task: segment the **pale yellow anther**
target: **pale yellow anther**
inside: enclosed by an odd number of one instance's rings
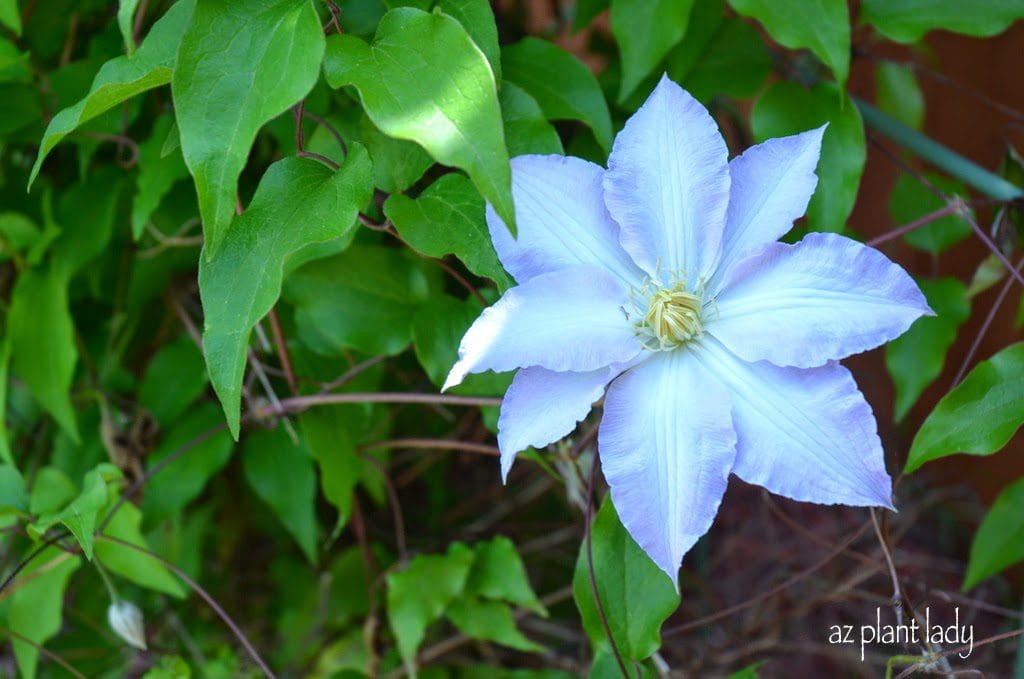
[[[647,312],[642,321],[653,334],[661,348],[674,347],[685,343],[701,335],[702,331],[701,317],[702,305],[700,298],[688,292],[681,285],[670,289],[659,289],[651,295]]]
[[[706,315],[709,309],[713,309],[714,300],[706,300],[703,278],[698,280],[696,286],[689,286],[684,272],[667,272],[662,276],[646,278],[640,286],[630,290],[630,304],[623,309],[627,318],[633,323],[637,336],[648,351],[674,350],[699,338],[703,332],[703,323],[707,321]]]

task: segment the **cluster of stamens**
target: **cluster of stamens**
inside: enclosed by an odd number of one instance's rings
[[[671,283],[667,286],[659,280],[647,278],[640,288],[631,290],[631,308],[626,310],[627,317],[633,321],[637,335],[647,350],[660,351],[674,349],[700,337],[703,332],[702,320],[704,315],[703,285],[698,285],[696,290],[689,290],[684,277],[674,276]]]

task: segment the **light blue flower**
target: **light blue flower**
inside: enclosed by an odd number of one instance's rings
[[[604,393],[604,412],[598,435],[599,457],[620,519],[639,545],[675,581],[684,554],[711,525],[731,474],[802,502],[891,507],[891,487],[872,410],[839,359],[879,346],[903,333],[920,316],[933,313],[909,274],[876,250],[837,234],[811,233],[795,246],[776,242],[804,212],[818,181],[815,174],[824,128],[765,142],[728,161],[727,148],[709,112],[685,91],[665,78],[616,138],[607,169],[574,157],[525,155],[512,160],[518,238],[488,209],[490,234],[503,265],[518,283],[477,319],[463,339],[445,388],[459,384],[468,372],[519,370],[502,402],[498,439],[503,479],[520,449],[546,445],[570,433]]]

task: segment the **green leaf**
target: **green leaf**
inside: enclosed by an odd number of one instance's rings
[[[114,542],[99,540],[96,545],[96,558],[104,568],[123,577],[139,586],[179,598],[184,598],[186,593],[176,577],[161,563],[152,557],[135,549]],[[139,509],[129,502],[125,502],[118,509],[104,530],[103,534],[137,546],[148,551],[149,547],[140,530],[142,515]],[[105,510],[104,515],[113,508],[116,499],[112,498],[111,502]]]
[[[965,294],[969,300],[980,294],[994,285],[1005,277],[1008,272],[999,257],[993,253],[984,258],[977,266]]]
[[[434,6],[435,13],[438,9],[444,13],[456,19],[464,28],[473,41],[485,56],[491,68],[496,82],[500,82],[502,78],[498,33],[494,14],[489,0],[439,0]]]
[[[70,531],[79,543],[87,559],[92,560],[94,537],[98,515],[108,501],[108,481],[120,478],[122,473],[110,464],[102,463],[84,475],[82,492],[75,494],[73,489],[71,494],[73,498],[66,506],[63,497],[67,492],[65,482],[73,487],[69,479],[61,474],[53,475],[45,480],[45,484],[54,484],[52,490],[44,486],[42,490],[55,494],[38,503],[52,506],[51,510],[41,515],[37,521],[27,527],[27,532],[35,539],[47,532],[54,524],[61,523]],[[36,493],[34,488],[32,505],[35,505]]]
[[[195,181],[206,244],[206,258],[214,257],[222,244],[235,211],[238,179],[259,129],[308,94],[318,79],[325,43],[319,18],[311,0],[197,0],[192,19],[182,36],[172,82],[172,92],[184,159]]]
[[[976,37],[986,37],[995,35],[1003,31],[1016,20],[1024,17],[1024,0],[974,0],[968,4],[960,0],[864,0],[861,6],[861,21],[874,25],[885,36],[897,42],[908,43],[918,42],[929,30],[941,29]]]
[[[358,455],[353,438],[349,431],[348,422],[339,415],[345,406],[326,406],[306,411],[299,417],[306,442],[320,469],[320,483],[325,499],[338,510],[339,516],[336,530],[346,524],[351,514],[353,494],[356,486],[362,477],[368,463]]]
[[[387,193],[394,193],[406,190],[420,179],[428,168],[433,164],[433,160],[422,147],[413,142],[389,137],[377,128],[365,114],[360,121],[360,137],[373,162],[373,185]]]
[[[14,255],[23,253],[31,248],[40,238],[40,231],[33,221],[21,213],[9,211],[0,213],[0,258],[7,259]]]
[[[174,123],[172,116],[165,115],[158,118],[147,141],[139,145],[139,170],[132,207],[131,222],[132,234],[136,241],[140,239],[150,218],[176,182],[189,176],[178,146],[168,153],[164,154],[164,144],[169,137]]]
[[[249,485],[270,508],[295,540],[308,560],[315,565],[317,561],[316,547],[317,529],[315,514],[316,480],[310,453],[304,442],[293,443],[283,426],[273,430],[255,432],[248,436],[243,446],[243,459],[245,475]]]
[[[1024,343],[1017,343],[1010,346],[974,367],[961,383],[942,398],[920,428],[912,444],[905,470],[906,474],[912,472],[927,462],[958,453],[977,455],[988,455],[1002,448],[1024,422],[1024,397],[1021,386],[1024,382]]]
[[[70,577],[80,566],[82,560],[52,546],[36,557],[20,576],[26,581],[13,592],[8,613],[8,624],[11,629],[35,644],[43,644],[57,634],[61,629],[64,594]],[[35,646],[16,637],[11,640],[20,675],[26,679],[34,679],[40,650]]]
[[[76,442],[79,438],[75,414],[70,402],[70,392],[77,355],[75,334],[68,303],[68,286],[72,276],[104,250],[111,235],[119,189],[116,171],[95,172],[83,183],[76,184],[63,194],[58,209],[62,232],[44,210],[46,229],[36,245],[44,244],[46,232],[53,230],[59,232],[52,245],[50,262],[44,267],[24,270],[15,285],[8,317],[12,357],[12,371],[24,381],[35,398]]]
[[[913,70],[900,64],[889,62],[883,62],[878,65],[876,72],[877,104],[881,110],[912,128],[919,130],[923,127],[925,111],[925,101],[924,96]]]
[[[664,620],[679,606],[679,596],[671,580],[657,567],[628,534],[620,522],[610,499],[605,499],[591,527],[593,566],[597,589],[608,625],[622,655],[630,660],[641,661],[657,651],[661,644],[660,628]],[[574,598],[580,611],[585,629],[595,646],[607,638],[598,613],[588,566],[586,545],[584,541],[577,561],[573,581]]]
[[[761,89],[771,69],[771,58],[763,41],[755,28],[748,23],[738,19],[729,18],[721,21],[707,45],[685,77],[679,80],[683,87],[701,102],[708,102],[716,95],[723,94],[736,98],[749,98]]]
[[[22,28],[19,8],[17,0],[0,0],[0,23],[8,27],[18,36],[20,36]]]
[[[406,251],[374,246],[353,246],[341,254],[309,263],[293,273],[284,286],[284,298],[295,307],[295,319],[300,337],[307,346],[323,355],[339,355],[347,349],[356,349],[371,355],[383,354],[394,355],[404,350],[411,340],[412,317],[419,305],[429,296],[431,284],[421,264]]]
[[[622,75],[618,97],[620,102],[625,100],[647,76],[651,74],[662,59],[685,35],[694,0],[611,0],[611,27],[621,52]]]
[[[56,520],[68,528],[81,546],[84,554],[88,560],[92,560],[94,535],[99,513],[107,503],[108,497],[107,483],[100,469],[94,469],[84,476],[82,492],[66,507],[56,516]],[[44,524],[49,522],[45,519],[41,519],[39,523]]]
[[[105,251],[112,234],[120,188],[120,172],[113,168],[108,167],[92,173],[82,182],[74,185],[63,193],[58,204],[57,220],[63,229],[53,242],[51,253],[53,270],[67,281],[94,259]],[[52,228],[48,224],[45,230]]]
[[[29,52],[23,52],[11,42],[0,37],[0,83],[7,82],[29,83],[33,78],[29,61],[30,57]]]
[[[117,22],[129,56],[133,55],[136,47],[133,34],[133,25],[136,11],[139,4],[139,0],[120,0],[117,13]]]
[[[437,257],[454,254],[475,274],[491,278],[503,289],[510,285],[510,280],[501,265],[494,250],[484,216],[485,202],[466,177],[457,173],[450,173],[441,177],[415,199],[399,194],[392,195],[384,204],[384,212],[407,244],[415,250],[428,256]]]
[[[947,203],[914,176],[904,173],[899,178],[890,195],[889,204],[890,215],[896,225],[908,224],[944,207]],[[970,235],[971,227],[961,216],[953,214],[933,221],[906,234],[903,239],[916,248],[936,254],[943,252]],[[938,174],[927,173],[924,178],[942,191],[951,195],[966,195],[966,189],[960,182]]]
[[[922,280],[918,282],[936,316],[923,317],[917,320],[905,334],[886,345],[886,366],[896,388],[895,409],[895,420],[902,420],[926,388],[941,374],[948,351],[956,339],[957,331],[970,314],[970,306],[962,283],[952,277],[933,280]]]
[[[165,465],[147,481],[143,504],[144,514],[149,526],[165,517],[175,514],[199,496],[210,479],[227,464],[235,444],[223,426],[222,417],[215,404],[205,402],[191,409],[170,427],[156,449],[147,456],[147,466],[151,471],[158,465]],[[178,454],[175,460],[167,463],[168,457]]]
[[[29,504],[29,512],[34,515],[51,514],[56,512],[77,496],[77,489],[73,481],[68,477],[66,473],[56,467],[47,466],[40,469],[35,476],[30,495]]]
[[[563,146],[556,130],[547,120],[537,101],[525,89],[505,80],[501,86],[499,97],[504,123],[504,131],[509,153],[513,157],[526,154],[564,154]]]
[[[966,576],[963,585],[964,590],[970,589],[982,581],[1001,572],[1010,566],[1024,560],[1024,476],[1004,489],[998,496],[979,527],[971,546]]]
[[[17,468],[10,464],[2,464],[0,468],[0,516],[11,512],[24,513],[28,511],[29,505],[29,498],[24,480]]]
[[[511,609],[504,603],[480,599],[462,598],[451,603],[447,609],[445,614],[462,633],[472,638],[492,641],[508,647],[527,652],[538,652],[544,650],[541,646],[528,639],[517,629]]]
[[[280,294],[284,272],[288,259],[307,246],[341,237],[354,226],[358,210],[369,200],[371,193],[370,165],[366,152],[354,143],[344,165],[336,172],[311,159],[288,157],[272,165],[263,176],[252,202],[224,239],[220,253],[216,259],[200,258],[199,285],[205,317],[203,344],[211,381],[222,403],[232,435],[237,439],[239,429],[241,389],[249,339],[252,329],[275,304]]]
[[[745,667],[742,669],[729,675],[726,679],[758,679],[759,675],[758,670],[759,667],[764,664],[764,661],[759,661]]]
[[[504,601],[533,611],[539,615],[546,616],[547,612],[534,593],[529,583],[525,569],[513,542],[501,535],[489,541],[474,545],[475,559],[465,587],[467,593],[490,599]]]
[[[729,4],[740,14],[754,19],[761,23],[772,38],[785,47],[793,49],[807,48],[832,70],[841,90],[845,85],[849,70],[850,52],[850,20],[846,0],[729,0]]]
[[[29,269],[22,272],[16,283],[12,294],[8,317],[12,357],[11,371],[22,380],[39,403],[74,440],[79,437],[75,413],[70,400],[70,391],[77,359],[73,326],[68,305],[66,281],[49,266],[46,270]]]
[[[372,35],[381,19],[388,9],[387,3],[383,0],[340,0],[336,3],[340,11],[339,21],[345,33],[362,36]]]
[[[192,675],[191,669],[184,659],[179,656],[171,656],[163,655],[157,664],[150,667],[142,677],[142,679],[191,679]]]
[[[205,364],[201,353],[194,340],[187,335],[182,335],[178,339],[163,346],[152,359],[146,369],[138,388],[139,403],[147,409],[161,425],[168,426],[181,416],[204,391],[208,382]]]
[[[81,125],[138,94],[170,82],[179,40],[192,9],[193,0],[182,0],[175,3],[160,20],[156,22],[133,56],[120,56],[106,62],[96,75],[87,95],[76,104],[59,112],[49,123],[40,144],[39,152],[30,175],[29,186],[34,181],[45,158],[57,143]]]
[[[594,644],[594,656],[590,671],[587,675],[587,679],[624,679],[620,666],[607,641],[602,641]],[[627,669],[630,679],[660,679],[659,672],[652,665],[651,660],[642,663],[626,660]]]
[[[574,8],[575,14],[573,18],[572,28],[573,32],[577,32],[591,23],[600,13],[609,8],[611,0],[577,0]]]
[[[11,350],[10,333],[5,333],[0,341],[0,460],[8,464],[14,464],[14,460],[10,446],[6,415],[7,411]]]
[[[866,157],[864,128],[858,110],[846,94],[830,83],[820,83],[809,90],[789,80],[773,84],[756,102],[751,119],[752,127],[758,142],[769,138],[794,134],[815,128],[827,122],[829,126],[824,135],[817,173],[819,178],[817,189],[808,207],[807,218],[811,230],[841,232],[854,204]]]
[[[427,626],[440,618],[452,601],[462,593],[474,559],[473,551],[462,543],[452,542],[445,555],[419,555],[412,559],[404,570],[387,574],[387,607],[390,626],[396,637],[399,651],[409,673],[413,675],[416,652],[422,642]]]
[[[444,14],[431,14],[412,8],[398,8],[388,12],[381,21],[372,46],[352,36],[330,36],[324,67],[326,79],[333,88],[351,84],[358,90],[367,114],[378,128],[392,137],[414,141],[424,147],[438,162],[465,170],[484,197],[491,203],[510,227],[514,228],[510,171],[494,76],[484,56],[458,21]]]
[[[596,78],[590,70],[572,54],[549,42],[536,38],[528,37],[517,43],[503,47],[502,52],[503,71],[505,79],[521,87],[535,99],[548,118],[554,120],[578,120],[590,127],[596,140],[606,154],[611,151],[612,125],[607,103]]]

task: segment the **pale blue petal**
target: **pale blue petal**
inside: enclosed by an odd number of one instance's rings
[[[622,309],[627,302],[630,291],[621,282],[599,267],[582,266],[540,275],[508,291],[492,306],[485,310],[469,329],[460,343],[459,358],[447,378],[443,390],[459,384],[466,374],[491,370],[500,372],[524,367],[539,366],[556,371],[588,371],[630,360],[641,351],[641,345]]]
[[[656,89],[616,137],[604,181],[605,201],[609,211],[621,228],[620,238],[623,246],[641,268],[652,276],[666,272],[683,274],[696,286],[699,278],[710,274],[718,260],[730,188],[727,148],[714,121],[701,103],[664,76]]]
[[[747,482],[762,486],[774,493],[798,500],[817,503],[891,507],[891,480],[885,469],[884,456],[873,413],[847,369],[835,362],[811,369],[783,368],[765,362],[749,363],[735,356],[713,339],[705,338],[695,355],[702,364],[729,388],[733,417],[738,439],[734,473]]]
[[[876,347],[903,334],[918,317],[932,313],[914,280],[900,267],[877,250],[836,234],[810,233],[797,245],[774,243],[736,264],[726,275],[705,328],[736,354],[747,361],[768,360],[780,366],[813,367]]]
[[[658,353],[613,381],[608,388],[598,439],[602,470],[611,488],[612,499],[625,528],[652,559],[675,583],[683,556],[710,527],[724,493],[734,460],[736,438],[731,419],[728,393],[687,350]]]
[[[602,183],[604,168],[576,157],[527,155],[512,159],[512,186],[518,234],[515,240],[489,204],[486,215],[492,241],[504,268],[521,284],[537,275],[583,264],[592,264],[602,267],[629,284],[637,284],[643,275],[619,244],[619,227],[611,218],[604,205]]]
[[[539,367],[529,367],[518,371],[503,399],[498,422],[498,443],[501,454],[501,475],[505,481],[517,453],[531,446],[539,448],[567,436],[590,411],[593,403],[602,397],[607,383],[622,370],[613,367],[584,372],[556,372]]]
[[[729,266],[743,255],[759,249],[779,239],[791,229],[793,222],[804,214],[817,184],[816,171],[825,125],[816,129],[792,136],[770,139],[749,149],[729,162],[731,181],[730,195],[722,244],[722,253],[716,277],[720,277]]]

